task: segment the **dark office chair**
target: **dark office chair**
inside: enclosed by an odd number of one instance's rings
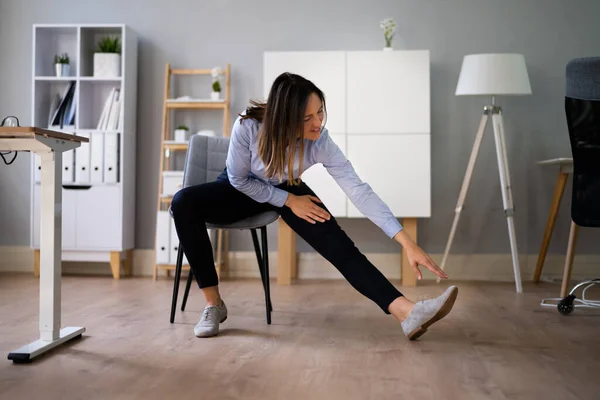
[[[196,134],[191,137],[185,160],[183,187],[195,185],[213,181],[225,170],[229,142],[229,138],[221,137],[212,137]],[[241,230],[250,230],[251,232],[262,282],[265,294],[266,315],[267,323],[271,325],[271,316],[272,308],[270,292],[270,286],[267,231],[267,226],[279,218],[279,214],[274,211],[269,211],[229,224],[206,224],[208,229]],[[182,264],[184,251],[183,246],[179,245],[176,266],[170,318],[170,323],[174,322],[175,312],[182,269]],[[185,289],[181,310],[184,311],[194,275],[190,269]],[[257,230],[261,231],[262,252],[258,239]]]
[[[588,287],[600,283],[600,279],[589,280],[576,285],[567,296],[567,289],[569,284],[579,227],[600,227],[600,57],[571,59],[566,68],[566,84],[565,107],[568,130],[573,160],[573,183],[571,205],[571,225],[562,285],[561,290],[561,300],[558,304],[558,309],[561,314],[568,315],[573,311],[576,298],[575,294],[576,290],[583,286],[587,286],[583,291],[581,300],[577,300],[577,307],[600,308],[600,302],[585,300],[585,291]]]

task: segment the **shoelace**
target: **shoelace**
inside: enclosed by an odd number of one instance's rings
[[[205,308],[201,319],[204,321],[208,320],[213,317],[214,316],[212,315],[217,313],[217,309],[214,307],[208,307],[206,308]]]

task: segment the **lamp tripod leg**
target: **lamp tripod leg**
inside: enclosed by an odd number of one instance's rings
[[[475,139],[470,157],[459,195],[457,205],[455,211],[455,216],[440,267],[443,271],[454,239],[460,216],[471,180],[473,171],[484,134],[488,119],[488,112],[486,107],[481,118],[478,130]],[[438,284],[441,280],[438,276],[437,280]]]
[[[494,107],[492,117],[498,164],[503,202],[505,212],[507,219],[509,237],[514,273],[516,289],[516,293],[522,293],[521,275],[519,263],[514,220],[514,207],[511,183],[507,157],[506,145],[505,141],[503,119],[500,107]]]

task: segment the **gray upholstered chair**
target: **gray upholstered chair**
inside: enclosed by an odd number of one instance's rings
[[[191,136],[185,162],[183,183],[183,187],[191,186],[213,181],[225,170],[229,142],[229,138],[221,137],[211,137],[197,134]],[[279,215],[274,211],[269,211],[226,225],[206,224],[208,229],[239,230],[251,230],[255,250],[265,294],[266,312],[267,323],[270,324],[272,307],[270,296],[268,251],[267,226],[278,219]],[[182,269],[184,249],[179,244],[176,266],[170,320],[173,324]],[[185,290],[181,310],[184,311],[194,275],[190,269]],[[257,229],[261,230],[262,252],[258,240]]]

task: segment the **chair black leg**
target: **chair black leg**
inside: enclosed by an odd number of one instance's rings
[[[256,254],[258,264],[260,273],[261,274],[261,278],[265,292],[267,291],[267,287],[265,277],[265,273],[263,267],[263,262],[264,248],[262,252],[263,254],[261,256],[261,247],[260,247],[257,234],[256,229],[251,229],[252,237]],[[269,310],[272,311],[272,305],[269,301]]]
[[[267,324],[271,324],[271,316],[272,306],[270,296],[270,286],[269,269],[269,265],[267,231],[267,227],[263,226],[261,229],[262,242],[263,256],[263,266],[265,278],[264,280],[265,284],[266,310]]]
[[[193,272],[190,268],[188,275],[182,303],[181,310],[182,312],[183,310],[184,312],[188,297],[190,291],[193,278]]]
[[[181,244],[178,249],[177,259],[176,266],[174,284],[171,309],[170,322],[173,323],[174,321],[176,306],[181,274],[182,269],[183,253],[183,249]]]

